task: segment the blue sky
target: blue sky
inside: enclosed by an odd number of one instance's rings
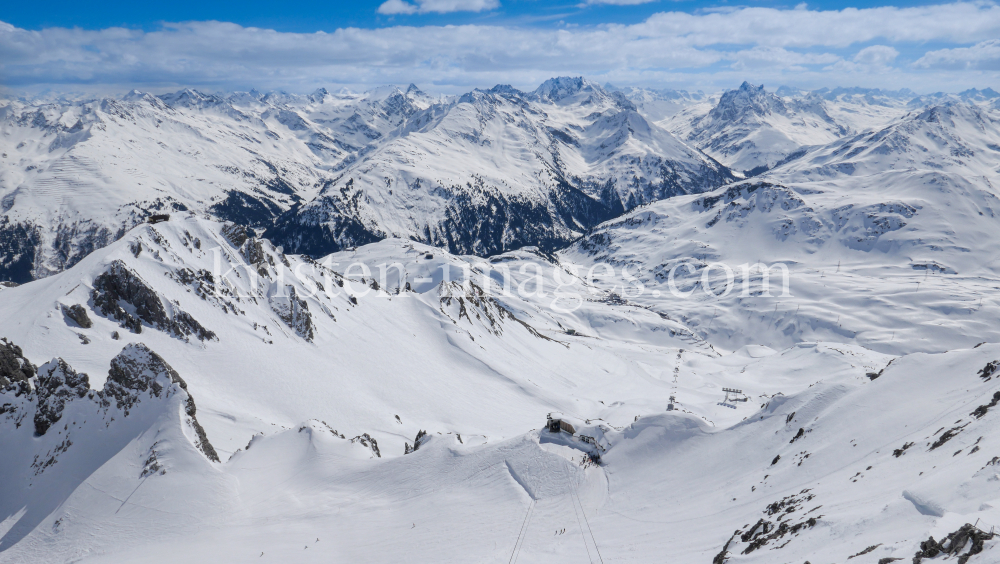
[[[58,0],[46,3],[44,11],[31,2],[10,2],[0,10],[0,20],[24,29],[37,30],[47,27],[79,27],[92,30],[120,26],[152,30],[162,22],[203,21],[211,20],[231,22],[248,27],[262,27],[288,32],[332,31],[344,27],[372,28],[399,25],[446,25],[479,24],[553,27],[566,24],[595,25],[610,23],[639,23],[656,12],[671,11],[691,12],[745,6],[780,8],[794,8],[797,2],[764,1],[752,2],[705,2],[689,0],[605,0],[601,2],[586,1],[505,0],[496,2],[497,8],[389,15],[378,12],[385,0],[276,2],[267,0],[229,0],[208,2],[189,0],[170,2],[137,2],[133,0],[107,0],[100,2]],[[900,7],[930,5],[930,1],[880,2],[833,2],[807,2],[809,9],[834,10],[849,7],[860,8],[891,5]],[[406,0],[416,6],[418,0]]]
[[[57,0],[40,9],[30,3],[8,2],[0,9],[0,88],[12,91],[128,90],[133,87],[158,91],[190,86],[211,90],[260,88],[308,91],[320,86],[358,90],[382,84],[414,82],[430,92],[458,93],[503,82],[527,89],[554,75],[582,75],[620,85],[713,90],[736,86],[744,79],[773,88],[783,84],[805,88],[852,86],[913,89],[919,92],[954,91],[972,87],[1000,89],[1000,7],[992,2],[858,4],[757,2],[747,3],[642,0],[386,0],[347,2],[179,1],[170,3],[109,0],[92,4]]]

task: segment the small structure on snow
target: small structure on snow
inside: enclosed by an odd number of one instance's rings
[[[547,417],[546,429],[551,433],[558,433],[563,430],[571,435],[575,435],[576,431],[573,425],[564,419],[558,414],[550,413]]]
[[[736,409],[736,406],[731,402],[746,402],[750,399],[742,392],[742,390],[725,387],[721,389],[726,393],[723,401],[718,403],[718,405]]]
[[[155,214],[148,217],[147,223],[154,224],[170,220],[170,214]]]

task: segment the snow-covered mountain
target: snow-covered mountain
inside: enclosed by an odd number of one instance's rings
[[[120,99],[34,105],[12,100],[0,108],[0,212],[0,277],[21,282],[60,272],[154,214],[189,211],[254,227],[269,228],[270,237],[289,248],[319,256],[341,248],[396,235],[446,246],[457,252],[496,253],[526,245],[562,245],[586,229],[639,204],[680,193],[702,192],[733,179],[727,169],[643,118],[625,97],[578,78],[549,80],[532,94],[501,86],[454,99],[430,97],[415,86],[381,88],[359,95],[320,90],[308,96],[252,91],[221,96],[188,89],[159,97],[134,91]]]
[[[807,91],[782,86],[773,94],[762,87],[745,82],[737,89],[724,92],[720,97],[692,103],[672,116],[662,119],[659,123],[689,143],[703,150],[728,166],[749,175],[759,174],[810,147],[825,145],[850,134],[883,127],[912,109],[942,103],[942,98],[922,97],[909,90],[891,91],[857,88],[841,88]],[[951,99],[971,99],[964,93]]]
[[[561,78],[548,80],[530,94],[505,86],[470,92],[450,106],[435,106],[411,118],[394,136],[327,184],[315,199],[279,219],[268,235],[289,250],[317,256],[349,246],[391,237],[408,238],[446,247],[453,252],[489,255],[530,244],[549,249],[566,244],[589,228],[638,205],[679,194],[702,192],[732,180],[727,169],[645,119],[628,99],[581,78]]]
[[[804,340],[847,340],[880,350],[897,353],[955,348],[1000,339],[995,322],[1000,305],[989,298],[1000,279],[1000,255],[993,240],[1000,224],[1000,118],[974,105],[955,103],[916,111],[879,130],[855,135],[809,151],[763,175],[699,196],[686,196],[658,202],[599,227],[560,256],[565,260],[586,265],[605,261],[636,265],[648,292],[635,299],[663,311],[674,311],[710,342],[729,349],[752,343],[780,347]],[[759,262],[767,266],[780,262],[788,267],[794,291],[784,299],[761,298]],[[703,274],[715,294],[723,292],[726,274],[719,265],[706,274],[706,266],[717,261],[729,265],[737,278],[734,291],[717,298],[703,293]],[[674,273],[681,292],[697,288],[693,298],[678,299],[668,290],[669,272],[683,262],[691,262]],[[781,292],[778,269],[770,272],[773,295]],[[741,291],[743,278],[753,278],[751,296]],[[750,277],[743,276],[740,264],[753,269]]]
[[[698,147],[733,169],[750,175],[757,174],[774,166],[803,147],[829,143],[848,133],[849,129],[831,117],[823,100],[817,97],[809,97],[801,99],[781,98],[759,86],[744,82],[738,89],[725,92],[708,112],[704,113],[701,105],[695,105],[669,119],[665,125],[681,138]]]
[[[627,98],[635,104],[639,112],[650,121],[657,122],[674,115],[689,106],[708,100],[709,96],[702,91],[690,92],[683,90],[642,88],[632,87],[617,88],[610,84],[605,84],[605,90],[621,92]]]

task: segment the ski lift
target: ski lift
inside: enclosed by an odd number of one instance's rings
[[[672,396],[669,396],[669,403],[666,410],[669,411],[673,411],[675,408],[674,404],[676,401],[676,399],[674,395],[670,395]]]
[[[717,404],[720,405],[735,409],[737,407],[731,403],[735,402],[746,402],[750,399],[744,394],[742,390],[738,389],[723,387],[722,389],[725,394],[723,401]]]

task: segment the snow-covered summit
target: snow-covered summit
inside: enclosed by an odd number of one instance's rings
[[[683,139],[705,151],[733,169],[753,175],[768,169],[803,147],[828,143],[848,133],[849,129],[832,118],[823,100],[815,97],[798,99],[782,98],[765,90],[763,85],[757,86],[745,82],[737,89],[724,92],[716,104],[706,111],[704,103],[694,105],[661,123]]]

